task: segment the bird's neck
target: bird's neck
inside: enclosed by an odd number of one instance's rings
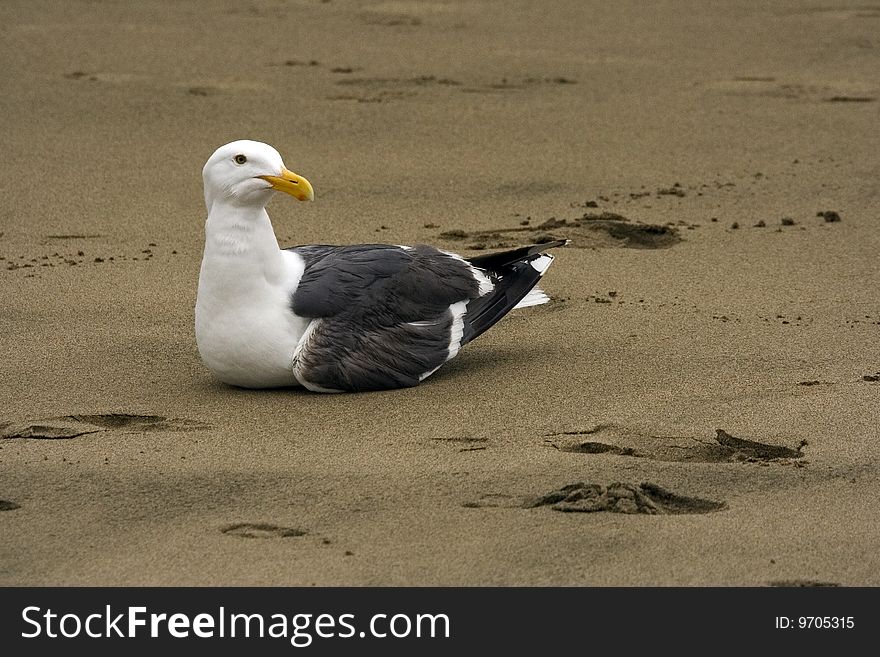
[[[261,271],[263,275],[270,279],[284,268],[283,255],[280,249],[265,207],[259,206],[244,206],[215,201],[210,208],[205,228],[206,237],[204,259],[205,263],[212,261],[227,269],[236,268]]]
[[[231,256],[258,257],[268,255],[278,250],[279,248],[269,217],[264,207],[256,206],[244,206],[215,202],[211,206],[206,223],[206,247],[218,253]]]

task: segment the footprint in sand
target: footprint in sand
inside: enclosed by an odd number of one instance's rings
[[[0,511],[7,511],[16,510],[22,507],[14,502],[7,500],[0,499]]]
[[[17,424],[7,424],[0,427],[0,438],[9,439],[69,439],[90,434],[108,431],[121,431],[129,433],[160,431],[194,431],[210,428],[207,424],[194,420],[170,418],[157,415],[140,415],[117,413],[108,414],[77,414],[44,419],[33,423]]]
[[[713,512],[726,508],[726,503],[700,498],[680,495],[667,490],[655,484],[647,482],[636,485],[619,482],[612,483],[607,487],[597,484],[579,482],[561,488],[527,502],[526,507],[550,506],[554,510],[566,512],[589,512],[606,511],[619,513],[659,515],[664,514],[696,514]]]
[[[245,538],[256,539],[265,539],[295,537],[305,536],[307,531],[296,528],[284,527],[266,523],[237,523],[222,527],[220,530],[223,534]]]
[[[601,442],[589,441],[585,441],[563,446],[557,448],[562,451],[585,454],[608,454],[626,456],[640,456],[633,447],[620,447],[616,445]]]
[[[623,215],[611,212],[587,212],[573,220],[551,218],[535,226],[518,226],[470,232],[458,229],[446,231],[439,234],[440,239],[451,241],[473,240],[467,247],[478,250],[489,248],[505,248],[524,243],[544,243],[557,240],[570,239],[570,248],[614,248],[659,249],[669,248],[682,241],[676,227],[672,226],[631,222]]]
[[[548,440],[550,445],[561,451],[582,454],[606,454],[644,458],[670,462],[695,462],[712,463],[735,462],[771,462],[790,463],[802,458],[806,441],[801,441],[796,448],[771,444],[738,438],[721,429],[717,429],[714,442],[704,441],[693,437],[653,435],[613,424],[601,424],[591,429],[547,434],[556,440]],[[590,436],[590,440],[570,440],[576,436]],[[619,443],[627,443],[624,447]]]
[[[482,496],[479,500],[462,504],[468,508],[496,507],[517,508],[533,508],[544,506],[563,512],[597,512],[604,511],[617,513],[658,515],[687,514],[699,514],[717,511],[727,508],[727,503],[676,494],[652,483],[646,482],[636,485],[617,481],[607,486],[593,483],[580,482],[567,485],[540,496],[524,498],[494,493]]]

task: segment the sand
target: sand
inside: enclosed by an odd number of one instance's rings
[[[805,584],[880,585],[878,434],[880,311],[880,168],[880,8],[857,3],[554,2],[235,1],[182,3],[5,2],[0,5],[0,113],[3,117],[0,230],[0,585],[744,585]],[[217,146],[238,137],[267,141],[316,187],[313,205],[277,197],[268,208],[281,243],[427,242],[469,255],[549,237],[571,237],[543,281],[552,303],[510,315],[417,389],[330,397],[293,390],[245,391],[218,384],[199,361],[193,333],[193,311],[203,238],[202,164]]]

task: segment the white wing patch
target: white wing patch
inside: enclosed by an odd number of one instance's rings
[[[534,287],[513,309],[519,309],[544,304],[550,302],[550,297],[542,290]]]
[[[453,359],[459,352],[464,332],[464,316],[466,313],[468,301],[461,301],[450,305],[449,309],[453,316],[453,322],[450,331],[450,339],[446,361]],[[421,382],[439,369],[440,365],[419,376]]]
[[[458,353],[460,349],[464,331],[464,318],[468,301],[461,301],[451,305],[450,310],[453,315],[453,321],[450,333],[449,353],[446,360],[454,358]]]
[[[495,286],[484,272],[472,266],[471,269],[472,274],[479,284],[478,292],[480,297],[487,295],[494,290]]]
[[[551,255],[545,253],[530,261],[530,265],[538,272],[543,275],[554,259]]]

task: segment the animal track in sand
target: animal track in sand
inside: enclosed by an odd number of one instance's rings
[[[16,510],[22,507],[14,502],[6,500],[0,499],[0,511],[7,511]]]
[[[528,509],[544,506],[563,512],[595,512],[604,511],[617,513],[659,515],[686,514],[702,514],[721,510],[727,507],[726,503],[702,498],[680,495],[647,481],[637,485],[621,482],[615,482],[607,486],[593,483],[577,482],[536,497],[519,497],[495,493],[486,494],[477,500],[462,504],[468,508],[499,507]]]
[[[108,431],[139,432],[166,431],[194,431],[210,428],[207,424],[195,420],[171,418],[155,415],[140,415],[117,413],[108,414],[80,414],[49,418],[32,423],[16,424],[7,424],[0,428],[0,438],[9,439],[69,439],[84,435]]]
[[[469,232],[458,229],[441,232],[439,238],[449,241],[475,240],[468,248],[479,250],[490,248],[506,248],[523,242],[542,243],[563,239],[571,240],[570,246],[576,248],[609,248],[660,249],[669,248],[682,241],[677,229],[671,226],[630,222],[625,216],[612,212],[587,212],[574,220],[551,218],[535,226],[520,226]],[[522,239],[517,239],[517,235],[522,235]]]
[[[715,197],[743,193],[743,185],[760,185],[777,176],[752,172],[740,174],[736,183],[718,176],[712,182],[684,184],[680,182],[641,186],[636,190],[607,191],[586,200],[569,202],[569,207],[582,213],[572,218],[551,217],[538,219],[520,212],[512,212],[517,224],[486,230],[470,232],[453,227],[444,227],[439,239],[464,242],[465,248],[480,250],[491,248],[505,248],[527,242],[538,243],[566,237],[572,240],[571,248],[593,248],[622,247],[651,249],[672,247],[683,240],[684,231],[693,231],[713,225],[731,234],[740,228],[753,227],[757,230],[766,229],[768,233],[794,235],[814,228],[819,223],[790,212],[780,212],[748,215],[741,213],[720,220],[717,208],[722,206]],[[522,183],[507,181],[496,185],[490,192],[506,202],[516,202],[523,189]],[[715,203],[715,209],[707,211],[703,206],[698,211],[708,222],[681,219],[652,224],[652,218],[658,216],[657,207],[661,214],[697,218],[686,209],[694,204],[705,206],[706,202]],[[530,182],[529,191],[557,195],[569,187],[553,181],[538,180]],[[823,210],[816,214],[822,218],[822,227],[840,222],[840,211]],[[432,222],[423,228],[441,228]],[[784,175],[794,175],[793,170],[787,170]],[[720,316],[721,321],[728,321],[728,317]]]
[[[726,503],[695,497],[679,495],[650,482],[645,482],[638,485],[616,482],[606,487],[598,484],[580,482],[564,486],[532,500],[525,505],[529,508],[548,506],[555,510],[566,512],[589,512],[606,511],[619,513],[659,515],[666,514],[700,514],[721,510],[727,507]]]
[[[797,460],[803,457],[803,447],[807,444],[804,440],[795,448],[759,442],[736,437],[721,429],[716,429],[715,442],[710,442],[687,436],[671,436],[655,435],[613,424],[601,424],[586,430],[547,433],[548,438],[564,439],[560,442],[548,439],[548,444],[561,451],[582,454],[607,454],[651,459],[670,462],[699,462],[712,463],[735,462],[773,462],[803,464]],[[572,440],[576,436],[590,436],[591,440]]]
[[[284,527],[266,523],[237,523],[221,527],[220,531],[224,534],[245,538],[255,539],[264,539],[297,537],[305,536],[307,531],[296,528]]]

